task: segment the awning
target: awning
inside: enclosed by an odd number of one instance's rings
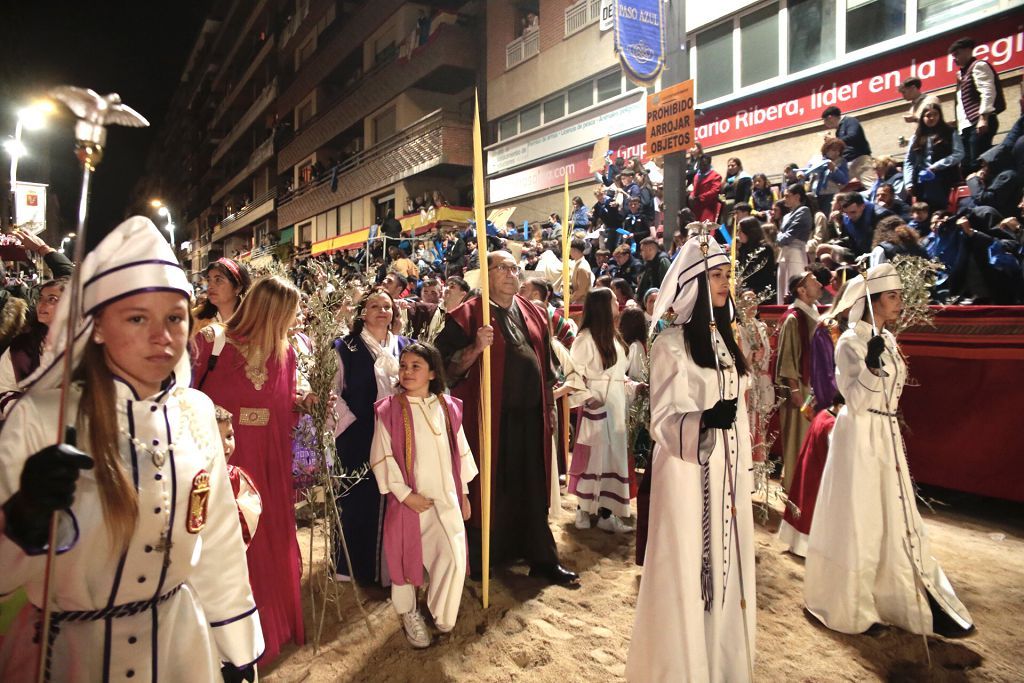
[[[399,219],[402,226],[403,233],[411,233],[417,235],[430,231],[440,224],[467,224],[472,215],[472,209],[461,207],[442,207],[405,216]],[[361,229],[313,243],[311,249],[311,256],[362,246],[369,239],[370,227]]]

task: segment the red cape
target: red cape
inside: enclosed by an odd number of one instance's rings
[[[479,359],[468,371],[466,377],[451,389],[451,395],[463,401],[465,433],[475,459],[481,470],[480,376],[482,364]],[[496,330],[491,348],[491,485],[492,493],[497,484],[494,476],[499,456],[499,435],[502,411],[502,389],[504,380],[505,340],[500,330]],[[545,364],[550,362],[547,315],[527,300],[516,294],[512,305],[517,306],[526,322],[529,339],[537,357],[543,378]],[[481,297],[473,297],[448,313],[449,317],[458,324],[470,339],[474,339],[478,329],[483,326]],[[550,410],[549,395],[545,389],[542,398],[544,414],[543,455],[548,489],[550,486],[552,432],[548,416]],[[470,484],[470,499],[472,510],[471,525],[481,526],[480,483],[483,477],[477,477]]]

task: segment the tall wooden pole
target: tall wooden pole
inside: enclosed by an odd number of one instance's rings
[[[482,544],[482,602],[485,609],[489,606],[490,525],[491,517],[491,365],[491,350],[489,346],[483,350],[480,369],[480,433],[479,444],[481,498]],[[487,254],[487,235],[485,211],[481,125],[478,91],[475,96],[475,110],[473,136],[474,165],[473,169],[474,211],[478,244],[478,260],[480,273],[479,284],[482,312],[482,325],[491,325]]]
[[[571,225],[570,220],[571,202],[569,192],[569,183],[568,168],[564,176],[564,199],[565,213],[563,219],[563,234],[562,257],[563,270],[562,274],[563,294],[563,316],[565,324],[568,325],[570,320],[570,248],[571,238],[570,229]],[[570,418],[569,395],[564,395],[561,400],[562,410],[563,451],[566,463],[566,477],[568,478],[569,470],[571,465],[570,450]]]

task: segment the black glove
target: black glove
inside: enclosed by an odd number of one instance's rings
[[[225,683],[242,683],[242,681],[253,682],[255,678],[255,668],[253,664],[248,665],[240,668],[230,663],[224,663],[221,670],[223,679]]]
[[[704,428],[727,429],[731,427],[736,419],[738,399],[719,400],[712,408],[703,411],[702,418],[702,425]]]
[[[867,345],[867,353],[865,362],[868,368],[878,370],[882,367],[881,355],[885,349],[885,343],[884,338],[880,335],[875,335],[869,341]]]
[[[69,508],[72,504],[79,472],[83,469],[92,469],[93,461],[87,454],[68,444],[51,445],[26,459],[20,478],[20,488],[4,505],[7,527],[7,535],[24,547],[41,548],[47,543],[50,516],[53,512]]]

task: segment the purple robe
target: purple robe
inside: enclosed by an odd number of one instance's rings
[[[838,391],[835,376],[834,343],[830,329],[826,324],[819,323],[814,330],[811,341],[811,370],[810,385],[814,394],[815,402],[815,413],[832,406],[833,399]]]
[[[383,529],[383,546],[392,583],[396,585],[411,584],[418,587],[423,583],[423,558],[419,514],[398,500],[393,493],[388,493]],[[379,400],[374,406],[377,417],[388,430],[391,440],[393,454],[407,486],[416,492],[415,473],[415,436],[412,417],[408,401],[402,393]],[[445,395],[439,395],[445,410],[455,489],[461,494],[462,490],[460,457],[457,436],[462,425],[462,400]]]

